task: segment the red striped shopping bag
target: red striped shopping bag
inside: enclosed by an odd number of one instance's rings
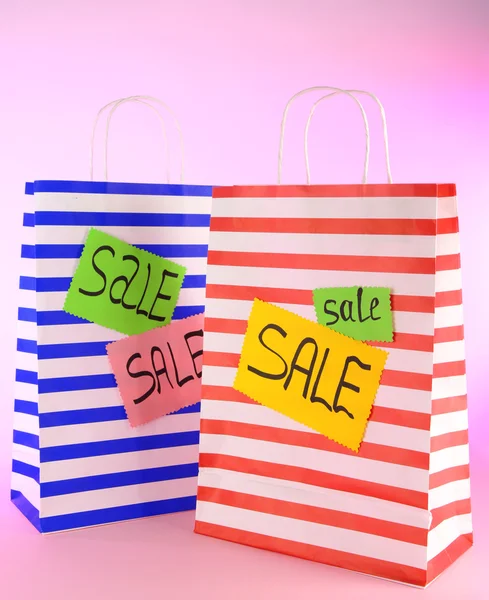
[[[207,277],[203,385],[196,532],[422,587],[426,586],[472,545],[463,317],[456,189],[454,184],[392,184],[237,186],[214,189]],[[312,291],[315,287],[378,286],[390,288],[394,323],[393,343],[370,343],[389,352],[364,439],[358,454],[232,389],[253,299],[259,298],[315,322]],[[366,123],[367,139],[366,168],[368,164],[368,127]]]

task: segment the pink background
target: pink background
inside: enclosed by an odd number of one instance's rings
[[[4,398],[0,410],[0,589],[3,597],[54,599],[161,597],[168,593],[177,598],[287,598],[327,596],[331,598],[413,598],[486,598],[489,524],[486,507],[489,500],[487,435],[489,414],[486,379],[489,362],[488,276],[489,168],[489,6],[488,0],[179,0],[0,0],[0,168],[3,199],[1,249],[3,323],[0,380]],[[188,183],[275,183],[279,124],[286,100],[299,89],[315,84],[372,90],[384,101],[390,128],[391,157],[395,182],[457,182],[459,194],[463,260],[475,534],[476,546],[426,592],[419,591],[307,562],[193,535],[192,512],[42,538],[8,501],[15,337],[19,244],[24,180],[88,178],[88,148],[92,123],[97,110],[106,103],[124,95],[149,94],[163,98],[178,114],[185,134]],[[319,108],[311,133],[312,177],[315,182],[357,182],[361,177],[364,141],[359,111],[348,98],[335,98]],[[161,181],[165,173],[160,128],[152,112],[138,105],[125,105],[114,118],[110,166],[112,180]],[[286,182],[304,182],[301,137],[308,109],[303,98],[292,111],[284,165]],[[372,182],[385,181],[379,119],[374,103],[365,102],[373,129]]]

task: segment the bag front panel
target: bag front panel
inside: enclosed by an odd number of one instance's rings
[[[436,218],[436,186],[285,186],[278,188],[230,188],[215,190],[210,233],[204,347],[204,363],[199,482],[196,531],[418,585],[426,583],[430,430],[435,292]],[[250,307],[255,297],[281,306],[310,320],[316,320],[311,291],[317,287],[378,286],[391,288],[395,335],[393,344],[372,343],[390,352],[365,437],[357,454],[232,390]]]
[[[60,182],[37,182],[36,187],[36,238],[37,298],[39,333],[39,369],[41,473],[41,522],[43,531],[54,531],[195,508],[200,405],[195,405],[136,428],[130,427],[106,354],[106,344],[125,336],[116,332],[63,312],[63,304],[89,228],[94,227],[134,245],[188,267],[173,319],[180,319],[202,312],[204,308],[206,262],[211,200],[209,187],[183,186],[155,186],[124,184],[83,184]]]

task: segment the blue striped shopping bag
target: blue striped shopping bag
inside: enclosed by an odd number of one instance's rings
[[[24,215],[18,320],[17,360],[11,500],[39,531],[47,533],[193,509],[196,505],[200,403],[136,428],[130,426],[107,358],[106,345],[125,336],[63,311],[63,304],[90,228],[95,227],[126,242],[187,267],[173,319],[182,319],[204,311],[207,251],[212,188],[208,186],[67,181],[36,181],[26,185],[27,208]]]

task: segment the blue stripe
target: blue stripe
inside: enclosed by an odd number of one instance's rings
[[[210,224],[210,214],[149,213],[95,212],[42,211],[36,211],[35,216],[35,226],[66,226],[95,227],[108,226],[117,227],[199,227],[208,228]]]
[[[20,276],[19,281],[19,287],[21,290],[25,290],[36,291],[36,279],[35,277],[25,276]]]
[[[32,434],[20,431],[14,430],[13,433],[13,443],[32,448],[38,450],[39,448],[39,436]]]
[[[20,289],[25,290],[33,290],[39,292],[67,292],[70,286],[72,279],[71,277],[50,277],[40,278],[21,276],[20,279]],[[186,275],[181,288],[205,288],[206,284],[206,275]]]
[[[113,374],[97,374],[95,375],[72,376],[64,377],[43,379],[39,380],[39,394],[64,392],[73,391],[78,391],[104,389],[116,387],[116,382]]]
[[[36,323],[37,321],[37,316],[36,309],[28,308],[22,308],[22,307],[18,309],[18,320],[23,321]]]
[[[37,372],[20,369],[16,369],[16,377],[15,381],[17,382],[31,384],[35,385],[38,384],[38,376]]]
[[[39,311],[37,314],[37,324],[41,326],[87,324],[89,321],[62,311]],[[177,306],[173,314],[172,320],[179,320],[204,312],[204,305],[198,305],[196,306]],[[30,318],[21,318],[21,310],[27,311],[31,309],[19,309],[19,320],[32,321],[36,322],[36,318],[32,318],[32,313],[22,313],[22,315]]]
[[[47,482],[41,484],[41,498],[44,498],[68,494],[97,490],[165,481],[195,477],[198,475],[198,463],[186,464],[122,472],[99,475],[95,475],[60,481]]]
[[[43,533],[51,533],[64,530],[94,526],[109,523],[184,511],[196,510],[196,496],[189,497],[177,498],[110,508],[101,509],[59,516],[41,518],[40,522],[40,526]]]
[[[15,399],[14,406],[14,412],[31,415],[38,416],[38,404],[35,402],[27,401],[23,400]]]
[[[66,358],[76,358],[96,356],[104,356],[107,354],[106,347],[112,341],[97,342],[86,342],[74,343],[56,344],[40,345],[38,349],[38,356],[40,360]],[[44,315],[54,314],[49,312]]]
[[[103,441],[72,444],[61,446],[57,446],[46,448],[41,448],[40,453],[40,457],[41,463],[90,457],[140,451],[176,447],[190,445],[197,445],[199,442],[199,431],[189,431],[176,433],[121,439]]]
[[[114,194],[145,195],[182,196],[199,196],[212,197],[212,186],[196,185],[131,183],[79,181],[40,180],[33,183],[35,193],[47,192],[60,193]]]
[[[35,215],[32,213],[24,213],[23,218],[23,226],[26,227],[34,227],[35,225]]]
[[[22,246],[21,244],[21,258],[25,258],[32,259],[36,258],[36,246],[32,245],[27,245],[23,244]]]
[[[25,194],[28,195],[34,195],[34,183],[32,182],[26,182],[25,187]]]
[[[39,244],[35,246],[22,245],[22,257],[27,258],[50,259],[80,259],[84,245],[60,244]],[[204,244],[182,244],[160,245],[162,244],[139,245],[133,244],[136,248],[150,252],[163,258],[179,258],[186,257],[190,258],[207,257],[208,246]]]
[[[14,459],[12,462],[12,471],[19,474],[26,476],[32,479],[39,484],[40,479],[39,478],[40,471],[39,467],[36,467],[20,461]]]
[[[114,406],[112,407],[104,407],[87,409],[71,410],[55,412],[43,413],[39,416],[40,427],[45,428],[61,426],[114,421],[123,420],[127,419],[126,411],[123,406]],[[200,403],[192,405],[179,410],[171,414],[183,414],[196,413],[200,411]]]
[[[31,523],[38,531],[41,531],[40,521],[39,516],[39,512],[25,497],[21,492],[16,490],[11,490],[11,501],[18,509]]]
[[[27,353],[33,354],[37,355],[37,342],[32,340],[28,340],[19,338],[17,340],[17,351]]]

